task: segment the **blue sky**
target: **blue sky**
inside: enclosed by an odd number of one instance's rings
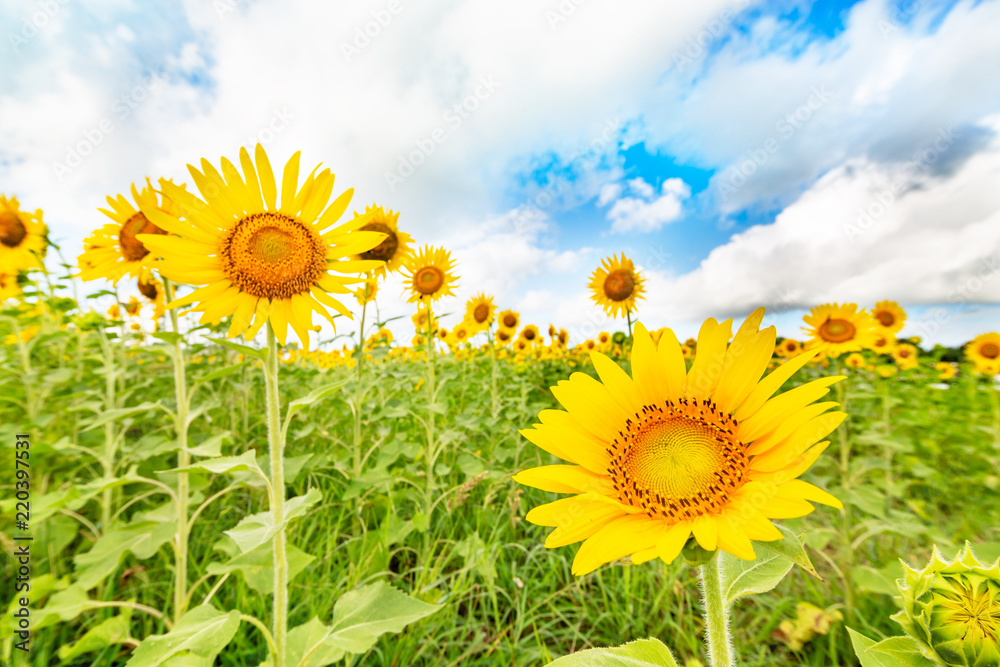
[[[604,256],[625,251],[646,275],[647,295],[638,317],[692,335],[703,318],[741,316],[761,304],[773,309],[780,334],[796,335],[804,307],[828,301],[898,300],[913,312],[914,334],[953,344],[998,326],[1000,294],[1000,140],[998,2],[794,2],[711,1],[684,7],[655,2],[514,1],[507,3],[373,1],[323,7],[303,0],[217,0],[213,2],[16,2],[0,0],[0,23],[8,31],[0,43],[0,190],[44,211],[47,222],[70,256],[78,254],[83,237],[100,223],[103,198],[149,176],[186,180],[185,163],[236,155],[240,146],[262,141],[276,164],[302,148],[303,161],[331,166],[343,187],[355,187],[354,208],[377,202],[401,212],[400,225],[423,243],[444,244],[458,257],[462,299],[483,289],[543,327],[554,321],[579,339],[613,326],[588,300],[586,279]],[[400,284],[390,282],[381,292],[383,313],[408,313]]]

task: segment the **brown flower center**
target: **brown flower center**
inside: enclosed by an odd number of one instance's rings
[[[477,323],[483,324],[489,317],[489,306],[484,303],[480,303],[474,308],[473,312],[473,316]]]
[[[979,352],[983,356],[989,359],[995,359],[1000,357],[1000,346],[994,343],[984,343],[980,348]]]
[[[224,244],[221,254],[224,271],[234,285],[242,291],[261,298],[276,299],[288,299],[297,294],[308,292],[326,271],[327,265],[324,245],[316,232],[296,219],[280,213],[267,212],[251,214],[239,221]]]
[[[853,339],[856,333],[856,328],[850,321],[842,319],[829,319],[818,328],[818,333],[821,338],[826,341],[836,343],[841,343]]]
[[[537,334],[535,330],[530,328],[524,330],[523,334],[524,340],[531,341],[535,339]]]
[[[153,234],[164,235],[168,233],[148,220],[144,214],[138,211],[123,224],[119,233],[119,240],[122,256],[128,261],[139,261],[149,254],[149,250],[135,237],[139,234]]]
[[[894,314],[888,311],[883,310],[876,313],[876,317],[882,326],[887,327],[891,327],[896,321]]]
[[[140,293],[151,301],[155,301],[158,294],[156,284],[152,282],[146,282],[142,280],[139,280],[137,286]]]
[[[25,226],[18,215],[14,211],[0,211],[0,243],[7,247],[12,248],[18,247],[19,245],[27,235],[27,231]]]
[[[388,262],[393,259],[398,248],[399,242],[396,233],[388,226],[379,222],[373,222],[365,225],[360,228],[361,231],[379,232],[386,235],[385,239],[377,246],[367,251],[360,253],[360,257],[365,260],[376,260]]]
[[[512,329],[516,327],[518,323],[518,317],[512,313],[508,313],[504,315],[502,321],[503,325],[508,329]]]
[[[646,405],[630,419],[610,446],[611,460],[608,471],[621,502],[643,509],[651,518],[661,517],[676,521],[693,519],[706,514],[717,513],[730,502],[731,494],[743,486],[747,480],[748,459],[745,445],[735,437],[736,421],[718,410],[713,402],[707,399],[700,402],[683,398],[676,402],[668,401],[662,406]]]
[[[426,266],[421,268],[414,274],[413,281],[413,289],[423,295],[427,296],[435,294],[444,285],[444,275],[442,271],[434,266]]]
[[[617,270],[610,273],[605,279],[603,288],[607,297],[614,301],[623,301],[627,299],[632,295],[635,284],[634,278],[631,272],[621,270]]]

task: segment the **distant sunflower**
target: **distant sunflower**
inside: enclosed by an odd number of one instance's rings
[[[803,346],[798,340],[787,338],[776,346],[776,354],[784,358],[788,359],[796,356],[803,351]]]
[[[42,219],[42,212],[40,208],[33,214],[20,210],[18,199],[14,197],[8,198],[0,193],[0,265],[5,272],[15,273],[19,270],[33,268],[41,268],[47,247],[47,228]]]
[[[411,294],[408,302],[429,303],[453,294],[452,288],[457,287],[456,281],[458,277],[451,273],[454,268],[454,263],[448,251],[443,248],[435,248],[425,244],[418,254],[411,254],[405,260],[401,271],[410,289]]]
[[[346,209],[354,190],[348,190],[328,205],[335,179],[329,168],[317,173],[318,165],[298,189],[300,152],[296,152],[286,163],[282,177],[280,198],[271,166],[263,147],[258,143],[253,161],[245,148],[240,149],[241,176],[231,161],[221,158],[222,174],[206,158],[201,161],[202,172],[188,164],[189,171],[205,201],[166,180],[159,181],[164,195],[176,205],[183,218],[153,206],[148,198],[140,209],[152,225],[177,237],[148,232],[136,235],[138,241],[163,260],[156,265],[161,274],[177,282],[205,286],[167,305],[171,308],[195,303],[191,310],[202,311],[202,322],[218,321],[232,314],[228,335],[252,338],[269,321],[278,340],[284,345],[289,324],[307,350],[314,310],[336,327],[327,307],[351,319],[353,314],[329,293],[350,294],[347,284],[361,280],[332,273],[356,275],[377,269],[382,261],[348,259],[377,245],[385,238],[381,233],[358,231],[360,217],[332,227]]]
[[[918,360],[919,352],[918,348],[908,343],[902,343],[895,347],[892,356],[901,370],[910,370],[917,367],[919,364]]]
[[[364,214],[355,213],[355,220],[351,223],[360,222],[359,231],[365,231],[382,233],[386,236],[376,247],[358,254],[353,259],[360,260],[373,260],[385,262],[373,271],[376,278],[384,276],[399,269],[409,254],[412,237],[398,229],[398,221],[399,213],[374,205],[367,206]]]
[[[495,336],[498,343],[505,345],[511,341],[513,337],[510,331],[503,328],[499,328]]]
[[[378,283],[374,276],[370,279],[365,279],[361,284],[354,292],[355,297],[359,305],[364,305],[369,302],[373,301],[378,291]]]
[[[612,338],[611,334],[607,332],[602,332],[598,334],[597,340],[600,345],[605,346],[610,345]]]
[[[152,265],[157,257],[152,255],[144,243],[137,238],[138,234],[167,235],[167,231],[153,223],[142,210],[157,210],[166,215],[177,217],[177,208],[166,198],[158,197],[148,179],[140,192],[133,183],[131,193],[135,205],[120,194],[115,198],[110,196],[106,198],[111,209],[97,209],[114,221],[99,228],[84,240],[84,251],[79,257],[80,277],[85,281],[105,279],[117,284],[122,277],[127,275],[135,279],[150,279]]]
[[[941,380],[949,380],[955,377],[957,373],[957,369],[956,364],[948,362],[942,361],[934,364],[934,369],[939,372],[938,379]]]
[[[992,332],[978,336],[966,345],[964,351],[967,358],[972,361],[977,372],[994,375],[1000,372],[1000,333]]]
[[[529,324],[524,327],[520,333],[519,339],[525,341],[530,345],[534,345],[541,342],[538,327],[532,324]]]
[[[816,306],[803,319],[811,328],[802,327],[804,331],[810,339],[807,344],[807,349],[818,349],[829,357],[837,357],[844,353],[854,352],[866,348],[870,348],[876,334],[874,322],[865,309],[858,311],[856,303],[842,305],[834,303]]]
[[[896,338],[893,334],[884,332],[876,332],[869,346],[872,350],[880,354],[892,354],[897,344]]]
[[[895,335],[903,328],[906,317],[905,311],[895,302],[886,300],[877,303],[872,310],[871,315],[874,320],[876,328],[879,333],[889,333]]]
[[[155,276],[151,276],[147,279],[139,278],[137,281],[137,287],[141,295],[147,299],[154,307],[154,314],[153,319],[157,320],[165,314],[166,307],[164,286]]]
[[[622,254],[620,258],[613,255],[602,260],[602,266],[595,270],[591,277],[589,286],[592,292],[592,299],[605,310],[609,316],[615,317],[634,312],[636,300],[643,298],[643,277],[635,270],[632,260],[628,259]]]
[[[565,347],[568,342],[568,332],[563,329],[558,329],[556,340],[560,346]]]
[[[505,330],[512,336],[513,334],[518,328],[520,320],[518,313],[512,310],[504,310],[497,317],[498,324],[500,328]]]
[[[575,495],[532,509],[525,518],[533,524],[554,527],[544,546],[554,548],[585,540],[575,556],[571,572],[580,576],[628,555],[635,564],[658,558],[670,564],[690,540],[707,552],[721,550],[748,561],[756,557],[752,542],[783,539],[770,520],[800,517],[814,511],[813,501],[840,508],[842,503],[825,491],[799,479],[830,443],[821,440],[847,417],[832,402],[816,403],[840,377],[824,377],[775,396],[775,392],[816,353],[799,355],[762,379],[775,345],[774,326],[758,332],[764,309],[759,309],[748,317],[729,346],[732,321],[707,320],[699,333],[698,356],[688,372],[676,337],[669,329],[656,346],[643,326],[635,326],[630,376],[604,354],[590,354],[600,380],[578,372],[551,389],[565,410],[543,410],[535,427],[520,432],[535,445],[570,463],[528,469],[513,476],[516,482],[546,491]]]
[[[488,296],[483,293],[479,293],[471,298],[466,305],[466,309],[465,320],[473,324],[481,330],[486,328],[493,322],[495,314],[496,307],[493,303],[493,298]]]
[[[856,352],[848,355],[845,361],[845,365],[851,368],[858,369],[863,369],[866,365],[866,361],[863,355]]]
[[[22,293],[18,280],[18,276],[15,271],[14,273],[0,273],[0,302],[16,297]]]

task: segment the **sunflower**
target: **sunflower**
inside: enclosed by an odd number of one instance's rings
[[[776,346],[775,351],[777,355],[787,359],[794,357],[803,351],[802,343],[794,339],[786,338]]]
[[[364,305],[374,300],[378,290],[378,284],[377,279],[373,277],[371,278],[365,279],[358,288],[354,291],[354,295],[359,305]]]
[[[485,293],[480,293],[469,300],[466,305],[466,309],[465,320],[473,325],[480,330],[486,329],[493,322],[496,308],[493,302],[493,298],[485,295]]]
[[[0,266],[7,272],[15,273],[20,269],[41,268],[47,245],[47,228],[42,219],[42,212],[40,208],[33,214],[19,210],[19,203],[16,197],[8,198],[0,193]]]
[[[892,354],[893,358],[901,370],[911,370],[919,365],[918,359],[919,351],[915,346],[908,343],[902,343],[895,348]]]
[[[845,365],[851,368],[858,369],[863,369],[866,365],[866,361],[863,355],[856,352],[848,355],[845,361]]]
[[[513,337],[510,331],[503,328],[499,328],[495,336],[497,342],[502,345],[505,345],[511,341]]]
[[[430,303],[444,296],[453,295],[452,288],[458,285],[454,282],[458,278],[450,272],[454,269],[454,262],[451,258],[450,253],[443,248],[435,248],[425,244],[418,254],[411,254],[405,259],[402,272],[411,289],[410,302]]]
[[[522,330],[519,336],[519,340],[524,340],[529,345],[534,345],[542,341],[541,340],[538,327],[532,324],[527,324]]]
[[[783,538],[770,520],[804,516],[815,509],[809,500],[840,508],[840,502],[829,493],[796,478],[807,470],[830,442],[816,442],[836,428],[847,415],[833,409],[835,402],[816,403],[841,376],[825,377],[773,396],[816,352],[801,354],[761,380],[774,348],[775,327],[758,331],[764,309],[751,313],[728,346],[732,321],[706,320],[700,331],[696,361],[687,373],[678,341],[669,329],[655,346],[644,326],[636,325],[631,356],[632,378],[602,353],[590,354],[600,380],[579,372],[551,389],[565,410],[542,410],[539,423],[521,432],[531,443],[571,463],[528,469],[514,476],[515,481],[541,490],[575,495],[530,510],[527,521],[554,528],[544,546],[552,548],[586,540],[577,553],[571,571],[579,576],[628,555],[635,564],[657,558],[672,563],[690,539],[706,551],[722,550],[748,561],[756,558],[751,540],[771,541]]]
[[[141,295],[147,299],[154,307],[154,312],[153,317],[154,321],[159,320],[165,313],[166,307],[164,286],[156,277],[151,275],[146,280],[140,277],[137,281],[137,288]]]
[[[895,336],[893,334],[876,330],[876,333],[869,345],[870,349],[880,354],[892,354],[896,347],[897,343]]]
[[[417,312],[410,318],[418,332],[434,331],[437,326],[437,322],[426,308],[418,308]]]
[[[693,359],[695,356],[695,349],[693,346],[686,344],[682,344],[680,347],[683,359]]]
[[[568,332],[563,329],[559,329],[557,333],[556,342],[561,346],[565,348],[568,342]]]
[[[859,351],[865,348],[870,348],[876,334],[874,322],[866,310],[857,311],[857,304],[841,305],[834,303],[814,307],[803,319],[812,329],[802,328],[810,338],[807,344],[807,349],[817,349],[831,357],[837,357],[844,353]]]
[[[269,321],[278,340],[284,345],[290,324],[307,350],[314,310],[336,327],[328,307],[353,320],[350,311],[328,293],[349,294],[346,284],[361,281],[328,272],[358,274],[378,269],[380,261],[346,259],[377,246],[385,236],[379,232],[357,231],[364,218],[356,218],[331,229],[348,205],[354,190],[348,190],[328,206],[335,178],[328,168],[318,173],[318,165],[298,189],[300,152],[296,152],[287,162],[282,177],[280,202],[272,167],[262,146],[257,144],[254,162],[245,148],[239,150],[243,177],[229,160],[221,158],[222,174],[207,160],[201,159],[202,172],[189,164],[189,171],[206,201],[162,178],[160,182],[164,195],[177,206],[184,219],[144,204],[141,209],[151,224],[178,237],[146,233],[136,236],[152,253],[164,258],[156,267],[166,277],[192,285],[207,285],[173,302],[168,307],[196,304],[191,310],[203,312],[201,322],[212,322],[233,314],[228,336],[252,338]]]
[[[906,317],[905,311],[894,301],[881,301],[876,304],[871,313],[873,320],[874,318],[876,328],[879,333],[885,333],[896,334],[903,328]]]
[[[507,331],[512,336],[513,334],[518,328],[520,321],[518,312],[511,310],[504,310],[497,317],[498,324],[500,328]]]
[[[976,372],[994,375],[1000,372],[1000,333],[992,332],[978,336],[967,344],[964,349],[966,357],[973,362]]]
[[[938,379],[941,380],[949,380],[955,377],[957,373],[957,369],[956,364],[950,362],[942,361],[934,364],[934,369],[939,372]]]
[[[614,317],[634,312],[636,299],[643,299],[643,278],[635,269],[632,261],[623,255],[619,258],[613,255],[602,260],[602,266],[595,270],[591,277],[589,286],[592,292],[592,299],[605,310],[606,314]]]
[[[399,231],[397,223],[399,215],[391,210],[386,211],[380,206],[373,205],[367,207],[364,214],[355,213],[355,219],[351,223],[361,223],[357,230],[381,233],[385,235],[383,239],[376,247],[358,254],[353,258],[357,260],[376,260],[384,263],[374,270],[374,277],[379,278],[397,270],[402,264],[410,253],[410,245],[412,238],[406,233]]]
[[[597,341],[601,346],[606,346],[610,345],[612,338],[610,333],[606,332],[602,332],[598,334]]]
[[[19,284],[17,271],[10,273],[0,273],[0,303],[8,299],[14,298],[21,294],[22,290]]]
[[[116,198],[106,197],[110,209],[98,209],[115,222],[101,226],[84,240],[84,251],[79,257],[80,277],[85,281],[105,278],[116,284],[125,275],[138,279],[150,279],[151,268],[156,256],[152,255],[144,243],[137,238],[138,234],[167,235],[167,231],[150,221],[148,214],[142,211],[158,210],[165,215],[175,217],[179,214],[172,202],[164,197],[158,198],[148,178],[145,186],[140,192],[133,183],[130,190],[135,206],[119,193]]]

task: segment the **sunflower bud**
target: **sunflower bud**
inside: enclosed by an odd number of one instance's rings
[[[952,561],[946,561],[935,547],[931,562],[922,570],[914,570],[904,564],[905,576],[896,583],[902,595],[904,610],[892,616],[909,635],[918,641],[925,656],[942,666],[987,667],[1000,665],[1000,559],[987,568],[975,558],[970,546],[968,542]]]

